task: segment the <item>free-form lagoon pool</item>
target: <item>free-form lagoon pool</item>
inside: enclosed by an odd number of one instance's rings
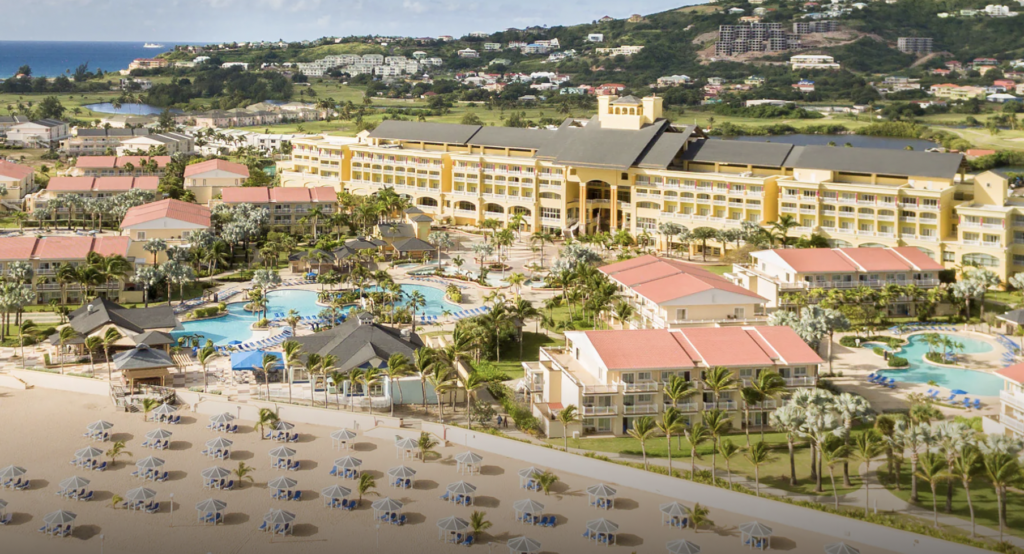
[[[211,341],[218,346],[223,346],[232,341],[248,341],[252,336],[251,325],[256,322],[256,317],[243,309],[247,301],[228,303],[227,308],[228,314],[220,318],[182,323],[183,330],[171,333],[176,338],[187,335],[198,334]],[[318,295],[317,291],[299,290],[279,290],[268,293],[267,313],[273,318],[275,313],[286,313],[294,308],[303,316],[316,316],[325,308],[316,303]],[[442,316],[445,310],[456,312],[465,308],[444,300],[444,291],[436,288],[419,285],[402,285],[403,296],[405,300],[414,291],[418,291],[424,296],[426,303],[417,313],[421,315],[431,315]],[[376,288],[366,288],[368,292]]]
[[[923,357],[928,351],[928,345],[922,333],[910,336],[908,344],[904,345],[898,355],[908,359],[910,366],[905,369],[888,369],[877,372],[898,382],[925,384],[931,381],[946,389],[962,389],[971,395],[998,396],[1003,387],[1003,379],[993,374],[974,370],[940,366],[927,362]],[[948,335],[952,340],[962,343],[965,347],[962,354],[972,354],[990,352],[994,348],[989,342],[959,335]],[[880,346],[876,344],[869,344],[865,347]]]

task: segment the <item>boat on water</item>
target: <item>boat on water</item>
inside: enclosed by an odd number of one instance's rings
[[[144,44],[144,48],[163,48],[163,44],[148,43],[148,42]]]

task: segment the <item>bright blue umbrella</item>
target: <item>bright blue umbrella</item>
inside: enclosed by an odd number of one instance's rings
[[[957,395],[964,395],[968,394],[968,392],[964,390],[960,389],[956,389],[951,391],[952,394]]]
[[[257,350],[249,352],[232,352],[230,358],[232,370],[254,370],[262,367],[262,361],[265,354],[269,354],[277,358],[280,366],[283,362],[283,354],[279,352],[268,352]]]
[[[232,340],[227,343],[228,346],[233,346],[241,344],[243,344],[243,342],[238,340]]]

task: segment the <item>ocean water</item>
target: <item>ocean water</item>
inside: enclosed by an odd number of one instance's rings
[[[28,64],[32,69],[32,75],[52,77],[72,73],[79,64],[88,63],[90,71],[94,71],[98,68],[106,72],[113,72],[127,68],[131,61],[137,58],[154,57],[159,54],[173,49],[175,42],[154,41],[163,48],[144,48],[144,42],[85,42],[41,41],[0,41],[0,79],[12,77],[21,65]]]

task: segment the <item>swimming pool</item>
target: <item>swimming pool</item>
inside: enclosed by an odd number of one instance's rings
[[[227,304],[228,315],[220,318],[191,322],[182,322],[184,330],[173,332],[172,336],[177,338],[183,335],[199,334],[212,341],[215,345],[222,346],[233,340],[246,341],[254,334],[249,327],[256,321],[256,317],[243,309],[246,301]],[[286,313],[293,308],[303,316],[316,315],[324,308],[316,304],[317,293],[313,291],[299,290],[281,290],[268,293],[267,313],[272,317],[276,313]]]
[[[904,345],[898,355],[908,359],[910,366],[906,369],[888,369],[877,372],[898,382],[904,382],[925,384],[932,381],[947,389],[962,389],[972,395],[998,396],[1003,387],[1003,379],[993,374],[973,370],[938,366],[925,361],[923,357],[928,351],[928,346],[921,333],[911,336],[907,345]],[[959,335],[943,335],[963,344],[965,348],[962,354],[972,354],[990,352],[994,348],[989,342]],[[878,346],[869,343],[866,347]]]
[[[198,334],[220,346],[235,340],[245,342],[253,336],[251,325],[256,322],[256,317],[243,309],[246,302],[233,302],[227,305],[228,314],[220,318],[182,323],[183,330],[172,332],[174,338],[186,335]],[[272,317],[276,313],[285,313],[293,309],[298,311],[301,316],[316,316],[325,308],[316,304],[318,295],[316,291],[300,290],[279,290],[268,293],[267,313]],[[419,285],[401,285],[405,298],[414,291],[418,291],[424,296],[426,303],[418,312],[419,315],[443,315],[444,311],[457,312],[465,308],[444,300],[444,291],[436,288]],[[367,291],[377,290],[375,286],[367,289]],[[353,308],[349,307],[344,312]]]

